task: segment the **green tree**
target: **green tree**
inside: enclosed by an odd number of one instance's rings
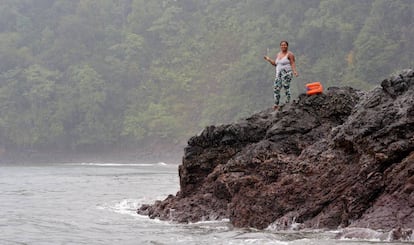
[[[363,80],[371,82],[375,82],[382,78],[388,74],[407,65],[412,65],[411,54],[414,50],[412,43],[414,42],[413,30],[414,26],[413,18],[414,6],[413,1],[398,0],[394,1],[376,0],[372,5],[371,10],[361,31],[355,41],[355,76]]]
[[[62,95],[59,104],[59,117],[62,118],[63,124],[66,134],[65,136],[68,141],[69,146],[74,149],[91,145],[105,145],[108,135],[104,122],[104,105],[106,97],[105,84],[101,77],[93,68],[88,65],[71,66],[65,76],[67,82],[61,85],[61,89]]]
[[[386,75],[396,70],[413,66],[412,58],[414,37],[413,14],[414,2],[410,0],[347,0],[266,0],[260,1],[208,0],[204,1],[182,0],[145,1],[138,0],[1,0],[0,9],[0,142],[12,148],[98,149],[102,147],[121,147],[125,145],[136,145],[149,140],[173,141],[186,138],[207,125],[233,121],[272,105],[274,68],[263,60],[263,55],[275,56],[279,50],[279,41],[289,40],[290,49],[295,53],[300,76],[292,81],[293,96],[304,92],[304,83],[320,80],[325,87],[349,85],[359,88],[369,88]]]
[[[3,118],[1,125],[5,134],[4,136],[11,140],[12,144],[30,147],[39,146],[45,146],[54,142],[63,132],[62,124],[55,119],[56,115],[57,103],[56,99],[57,95],[56,83],[59,78],[59,73],[55,71],[51,71],[44,67],[37,65],[33,65],[23,70],[13,70],[6,73],[2,76],[3,84],[0,90],[2,105],[1,117]]]

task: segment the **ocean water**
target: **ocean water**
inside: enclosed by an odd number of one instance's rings
[[[338,240],[334,239],[338,231],[324,231],[320,230],[304,231],[278,231],[270,228],[263,231],[248,229],[239,229],[232,227],[228,220],[202,222],[190,224],[179,224],[151,219],[136,214],[136,210],[140,205],[164,198],[169,194],[175,194],[179,188],[177,165],[158,163],[151,164],[83,163],[55,164],[0,166],[0,244],[150,244],[154,245],[167,244],[276,244],[290,245],[303,244],[405,244],[409,243],[384,242],[373,239],[369,240]]]

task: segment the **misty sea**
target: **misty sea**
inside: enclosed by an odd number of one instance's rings
[[[337,231],[314,230],[310,231],[279,231],[268,229],[261,231],[250,229],[240,229],[232,227],[228,220],[202,222],[190,224],[179,224],[151,219],[136,214],[136,210],[140,205],[164,198],[169,194],[175,194],[179,188],[179,183],[177,165],[161,163],[148,164],[84,163],[74,163],[70,164],[51,164],[31,165],[25,164],[0,166],[0,244],[143,244],[251,244],[284,244],[288,245],[305,244],[408,244],[406,243],[384,242],[373,240],[360,241],[356,240],[334,240]]]

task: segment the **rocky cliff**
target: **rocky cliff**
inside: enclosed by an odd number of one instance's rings
[[[330,88],[323,94],[312,96],[300,95],[298,99],[281,111],[265,110],[235,124],[206,127],[202,133],[189,139],[179,171],[180,181],[180,192],[152,205],[143,205],[137,212],[154,218],[183,222],[190,222],[228,218],[235,227],[253,227],[262,229],[272,225],[279,229],[289,228],[293,221],[303,228],[367,227],[374,229],[414,228],[414,70],[405,70],[382,81],[381,85],[369,92],[364,92],[349,88]]]

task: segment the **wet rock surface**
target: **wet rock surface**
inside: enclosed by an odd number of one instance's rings
[[[326,228],[330,229],[355,227],[386,230],[414,229],[414,70],[405,70],[384,80],[381,85],[369,92],[364,92],[350,88],[330,88],[323,94],[312,96],[300,95],[298,99],[281,111],[265,110],[237,123],[218,126],[209,126],[199,135],[190,138],[179,170],[180,182],[180,192],[152,205],[143,205],[137,212],[154,218],[183,222],[190,222],[228,218],[235,227],[251,227],[263,229],[271,225],[281,229],[289,229],[294,222],[300,228]]]

